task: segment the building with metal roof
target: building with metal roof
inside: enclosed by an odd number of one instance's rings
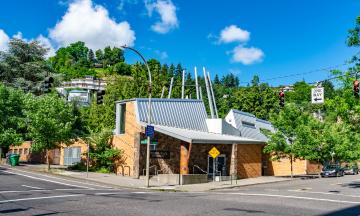
[[[223,119],[217,118],[210,118],[207,112],[203,101],[199,100],[185,99],[167,99],[153,98],[151,102],[151,125],[154,126],[154,136],[151,140],[151,155],[150,166],[154,175],[157,175],[159,170],[165,175],[175,175],[186,176],[192,178],[190,174],[200,174],[204,175],[206,180],[210,174],[223,176],[236,175],[242,178],[254,177],[261,176],[262,148],[266,142],[261,139],[244,136],[238,129],[228,122]],[[119,169],[119,173],[138,177],[143,173],[145,166],[146,144],[145,127],[147,126],[148,112],[148,98],[136,98],[116,102],[116,125],[113,143],[115,147],[123,149],[126,156],[123,166],[129,167],[129,170]],[[210,151],[215,147],[219,155],[211,156]]]
[[[263,139],[258,139],[258,137],[254,137],[242,135],[233,126],[222,119],[209,119],[203,101],[190,99],[165,99],[153,98],[151,104],[152,102],[151,125],[154,125],[155,130],[178,138],[186,142],[199,143],[215,143],[220,141],[225,144],[242,143],[251,143],[264,144]],[[137,98],[135,99],[125,100],[116,102],[117,110],[120,110],[122,104],[132,101],[135,103],[136,118],[139,124],[145,126],[147,123],[147,119],[148,99],[144,98]],[[120,112],[117,112],[117,123],[120,122]],[[117,127],[116,134],[119,134],[120,127]],[[221,130],[216,130],[217,126],[221,128]],[[115,125],[119,126],[118,123]]]

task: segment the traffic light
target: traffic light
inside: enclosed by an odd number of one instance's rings
[[[103,102],[103,95],[105,95],[105,90],[98,90],[96,94],[96,103],[98,104],[102,104]]]
[[[283,90],[282,89],[279,93],[279,105],[282,107],[284,107],[285,103],[285,94]]]
[[[43,88],[43,92],[45,93],[49,93],[51,90],[52,83],[54,82],[54,78],[52,77],[46,77],[44,81]]]
[[[360,94],[359,90],[359,86],[360,84],[358,80],[356,80],[353,82],[354,90],[354,96],[357,98],[359,98]]]

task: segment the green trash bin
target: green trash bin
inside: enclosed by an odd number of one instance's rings
[[[10,164],[11,166],[15,166],[19,165],[19,161],[20,155],[18,154],[12,154],[10,157]]]

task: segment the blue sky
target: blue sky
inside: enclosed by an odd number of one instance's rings
[[[358,51],[353,48],[348,48],[345,43],[348,29],[353,27],[355,19],[360,10],[360,3],[355,0],[340,1],[336,0],[305,0],[301,1],[277,0],[270,1],[264,0],[247,1],[243,0],[228,0],[218,1],[200,0],[196,1],[174,0],[49,0],[16,0],[8,1],[2,0],[0,10],[0,49],[6,49],[6,41],[12,37],[21,37],[27,40],[39,39],[45,44],[54,48],[79,40],[83,40],[92,48],[96,49],[108,44],[113,46],[125,44],[131,45],[139,50],[148,58],[157,58],[163,63],[180,63],[192,73],[195,65],[199,68],[204,66],[211,72],[212,76],[233,73],[237,75],[241,82],[247,82],[256,74],[265,79],[297,73],[304,73],[314,70],[342,64]],[[304,78],[308,82],[320,80],[330,76],[326,70],[300,76],[269,81],[270,85],[291,84]],[[139,59],[133,54],[126,53],[127,62],[132,63]],[[346,65],[339,68],[345,69]]]

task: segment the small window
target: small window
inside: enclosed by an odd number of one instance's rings
[[[158,145],[155,145],[151,144],[150,147],[151,152],[152,151],[156,151],[156,146]]]
[[[121,104],[120,107],[120,134],[125,134],[125,126],[126,110],[126,104]]]
[[[19,154],[22,155],[23,153],[23,149],[21,149],[23,148],[19,149]]]
[[[14,149],[14,154],[18,154],[18,149]]]
[[[24,155],[27,155],[28,153],[28,148],[24,148]]]
[[[242,120],[242,125],[245,126],[251,127],[255,127],[255,124],[249,122],[243,121]]]

